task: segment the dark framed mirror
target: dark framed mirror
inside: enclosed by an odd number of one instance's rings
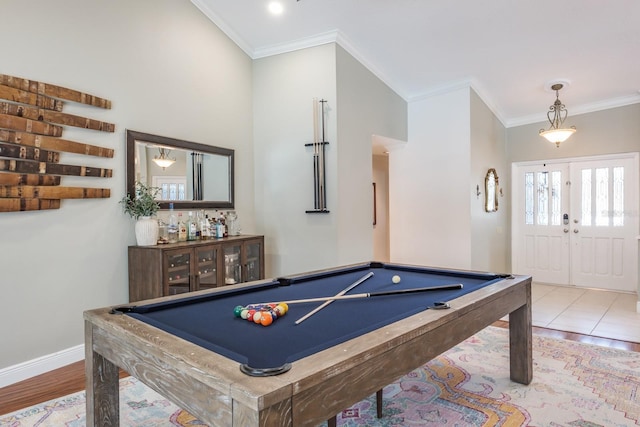
[[[173,202],[175,210],[188,209],[234,208],[234,150],[178,139],[130,130],[126,130],[126,189],[128,194],[135,194],[135,184],[138,180],[148,186],[159,188],[158,199],[161,209],[169,209],[169,204]]]

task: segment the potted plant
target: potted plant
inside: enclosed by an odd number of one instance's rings
[[[155,215],[160,208],[160,206],[156,199],[159,189],[155,187],[148,186],[141,182],[137,181],[135,185],[135,195],[128,194],[119,201],[123,207],[123,211],[136,220],[135,230],[137,243],[140,246],[156,245],[158,238],[158,224],[156,219],[150,218]]]

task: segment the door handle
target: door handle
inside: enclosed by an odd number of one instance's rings
[[[564,233],[568,233],[569,231],[570,230],[566,228],[564,229],[563,230]]]
[[[575,234],[579,233],[579,230],[578,229],[574,229],[573,231]]]

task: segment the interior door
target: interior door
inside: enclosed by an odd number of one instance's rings
[[[638,196],[637,160],[630,158],[577,162],[571,166],[571,200],[572,212],[571,225],[571,262],[572,281],[575,285],[628,291],[635,291],[637,286],[637,252],[638,218],[637,214]]]
[[[635,291],[637,286],[638,264],[638,153],[587,159],[583,158],[564,162],[513,165],[514,180],[512,222],[513,226],[512,253],[514,272],[532,275],[535,281],[549,283],[628,291]]]
[[[514,272],[533,276],[536,281],[545,283],[570,284],[570,261],[569,231],[567,228],[565,216],[569,211],[569,198],[567,193],[569,172],[569,163],[546,164],[542,163],[521,166],[517,168],[517,184],[514,188],[513,242],[512,247]]]

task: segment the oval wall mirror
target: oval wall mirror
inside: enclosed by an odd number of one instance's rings
[[[499,182],[497,173],[495,169],[492,168],[488,170],[485,179],[485,212],[496,212],[498,209],[498,184]]]

